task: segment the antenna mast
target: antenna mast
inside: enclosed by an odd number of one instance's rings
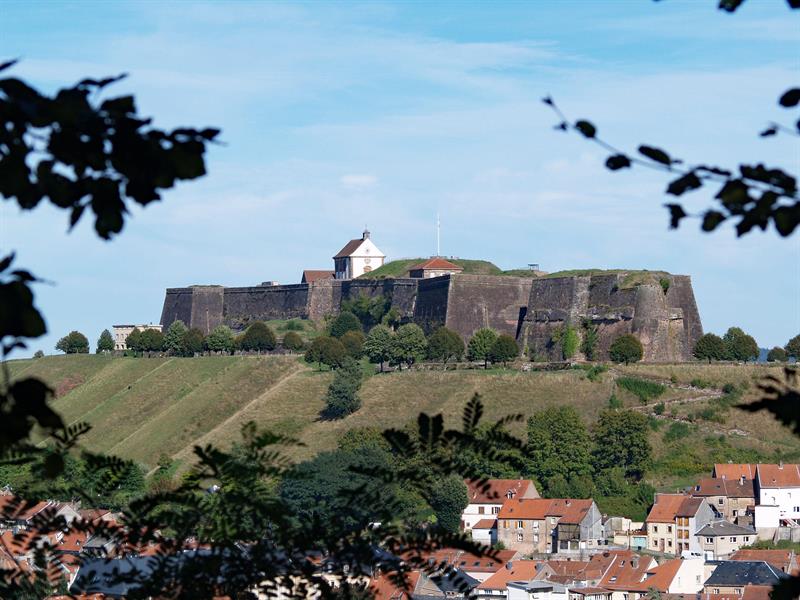
[[[441,255],[440,250],[440,222],[439,213],[437,212],[436,218],[437,250],[436,255],[437,257]]]

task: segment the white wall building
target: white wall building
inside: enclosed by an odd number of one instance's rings
[[[756,474],[755,485],[758,504],[755,511],[755,528],[776,527],[783,525],[794,526],[800,526],[800,464],[758,464]]]
[[[469,503],[462,513],[461,528],[466,531],[470,531],[479,522],[486,519],[496,520],[497,516],[504,502],[509,499],[518,498],[540,498],[535,486],[532,480],[512,479],[489,479],[483,487],[477,482],[465,480],[468,490]]]
[[[128,324],[124,324],[120,325],[113,325],[114,350],[123,351],[127,349],[126,341],[131,332],[135,329],[142,331],[149,329],[154,329],[162,332],[162,326],[159,324],[142,324],[138,325]]]
[[[369,231],[365,229],[360,239],[350,240],[334,257],[334,270],[336,279],[353,279],[378,268],[384,264],[385,256],[371,240]]]

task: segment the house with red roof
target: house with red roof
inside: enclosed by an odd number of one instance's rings
[[[413,266],[409,267],[409,276],[412,278],[430,278],[461,273],[464,268],[441,257],[436,256]]]
[[[754,488],[754,480],[745,478],[743,474],[738,478],[732,478],[722,477],[701,479],[693,489],[691,495],[704,498],[718,515],[728,521],[743,525],[745,520],[749,520],[748,513],[752,514],[753,507],[756,503]]]
[[[467,532],[472,531],[474,540],[494,544],[497,540],[496,518],[504,502],[510,499],[519,498],[539,498],[539,494],[533,481],[522,479],[491,479],[484,481],[474,481],[466,479],[465,483],[467,487],[469,503],[462,513],[461,522],[461,529]]]
[[[755,509],[755,525],[756,529],[784,526],[796,527],[800,525],[800,464],[758,464],[756,469],[755,488],[757,499],[757,505]]]
[[[498,514],[498,540],[507,547],[527,553],[537,553],[556,552],[569,553],[600,548],[604,543],[604,532],[602,524],[602,516],[595,502],[590,499],[531,499],[519,498],[506,500]]]
[[[678,555],[688,551],[698,555],[702,552],[696,533],[715,518],[714,512],[706,501],[701,497],[695,497],[683,494],[672,494],[656,493],[655,501],[645,521],[648,540],[647,544],[648,550],[667,554]]]
[[[384,264],[385,256],[370,238],[370,232],[365,228],[361,238],[351,240],[333,257],[334,263],[334,279],[353,279],[380,267]]]

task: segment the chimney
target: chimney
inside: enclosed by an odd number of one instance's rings
[[[782,459],[779,463],[779,469],[781,469],[782,470],[784,465],[783,464]]]
[[[365,225],[365,229],[362,234],[362,240],[366,240],[370,238],[370,232]]]
[[[744,485],[745,478],[743,474],[741,477],[740,475],[740,480],[739,485],[742,486]]]

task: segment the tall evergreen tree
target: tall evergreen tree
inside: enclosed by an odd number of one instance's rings
[[[114,348],[114,340],[108,329],[104,329],[98,338],[96,352],[97,354],[113,352]]]

